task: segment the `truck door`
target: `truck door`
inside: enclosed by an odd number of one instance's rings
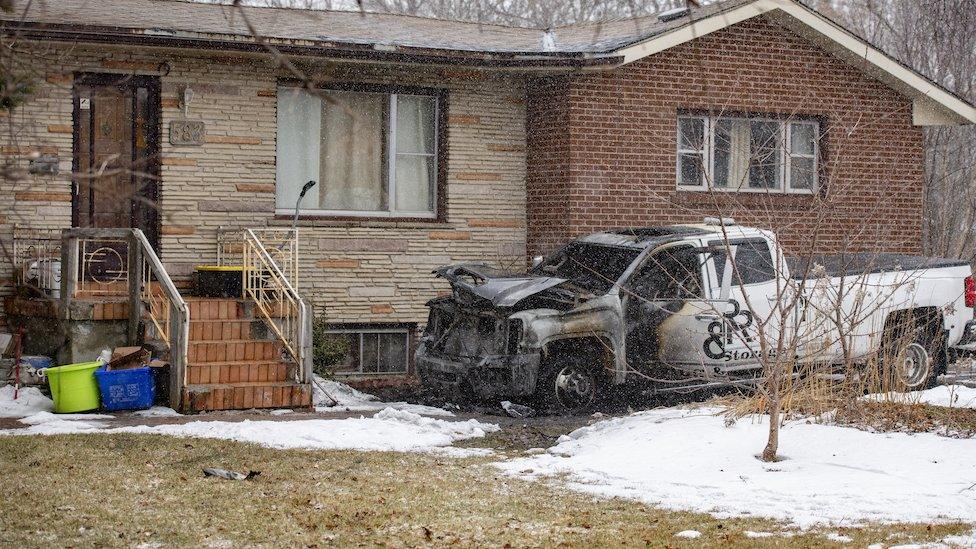
[[[692,341],[688,336],[696,332],[701,335],[704,329],[695,316],[707,309],[705,298],[705,280],[701,255],[696,244],[681,243],[662,247],[650,254],[622,287],[620,293],[625,312],[626,328],[625,344],[627,361],[630,366],[645,370],[661,363],[685,362],[700,364],[699,355],[700,344],[689,345],[680,343]]]
[[[776,265],[769,241],[763,238],[744,238],[727,241],[713,240],[706,243],[706,270],[709,282],[710,311],[699,316],[708,323],[702,346],[703,362],[712,373],[722,375],[759,367],[760,343],[757,330],[763,329],[771,346],[775,345],[777,319],[772,318],[778,294]]]

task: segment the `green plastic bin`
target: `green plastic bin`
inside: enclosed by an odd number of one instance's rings
[[[94,373],[103,364],[100,360],[95,362],[79,363],[45,369],[44,373],[47,378],[53,399],[55,413],[71,413],[87,411],[97,409],[100,405],[98,385]]]

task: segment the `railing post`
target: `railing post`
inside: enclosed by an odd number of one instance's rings
[[[182,350],[186,343],[182,323],[184,313],[178,303],[170,301],[169,305],[170,309],[169,320],[170,344],[170,407],[176,410],[182,410],[182,404],[183,391],[185,384],[186,358]]]
[[[303,374],[302,383],[311,383],[313,374],[313,317],[311,305],[302,299],[301,302],[304,309],[304,313],[302,320],[301,352],[301,362],[300,367]]]
[[[141,341],[139,330],[142,314],[142,298],[143,271],[142,246],[133,231],[127,238],[128,283],[129,303],[128,334],[129,345],[139,345]],[[151,284],[148,290],[152,291]]]
[[[78,253],[77,240],[72,234],[70,230],[63,230],[61,240],[61,273],[60,296],[60,306],[59,315],[62,320],[69,321],[70,311],[70,305],[77,285],[78,267]]]

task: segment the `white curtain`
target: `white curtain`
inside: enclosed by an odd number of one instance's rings
[[[718,121],[716,125],[715,148],[715,183],[717,187],[737,189],[745,185],[748,176],[750,153],[750,124],[748,120],[735,120],[723,119]]]
[[[301,187],[308,181],[319,179],[320,99],[298,88],[280,88],[277,99],[278,121],[276,172],[276,204],[279,209],[294,209]],[[308,193],[302,201],[302,208],[316,209],[320,207],[315,193]]]
[[[396,131],[395,186],[396,204],[397,210],[403,212],[424,212],[433,211],[435,156],[436,139],[435,132],[436,103],[434,97],[427,97],[400,95],[397,102]]]
[[[373,212],[387,209],[387,195],[383,170],[384,111],[388,99],[385,94],[350,92],[328,92],[322,111],[320,190],[319,194],[323,209]]]

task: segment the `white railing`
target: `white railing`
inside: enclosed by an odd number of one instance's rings
[[[297,371],[297,382],[308,383],[311,378],[310,333],[311,317],[309,316],[307,304],[303,301],[289,278],[254,230],[246,229],[243,233],[243,246],[242,253],[244,294],[254,302],[256,309],[270,328],[282,342],[285,350],[298,366]],[[289,271],[297,274],[297,259],[294,269]]]
[[[187,383],[187,356],[190,320],[187,305],[142,231],[138,229],[90,229],[79,228],[63,230],[61,236],[61,318],[72,318],[72,300],[107,295],[127,295],[130,307],[128,317],[129,327],[128,339],[132,345],[141,339],[139,328],[144,313],[147,320],[145,335],[157,338],[168,345],[170,357],[170,405],[177,410],[180,406],[183,389]]]
[[[12,253],[16,279],[18,283],[30,286],[50,297],[55,298],[60,297],[61,263],[61,240],[60,229],[33,229],[14,226],[13,232]]]

